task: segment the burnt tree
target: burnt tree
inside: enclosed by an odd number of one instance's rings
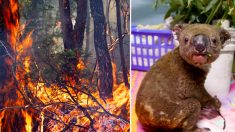
[[[90,36],[89,38],[90,34],[90,19],[91,21],[90,17],[91,19],[90,11],[90,7],[89,0],[87,0],[87,10],[86,25],[85,31],[86,29],[85,33],[86,32],[85,36],[86,34],[86,38],[85,42],[86,41],[85,51],[86,57],[85,55],[84,61],[86,64],[88,57],[90,45]]]
[[[0,57],[1,55],[0,60],[0,85],[1,91],[2,89],[4,84],[4,80],[6,77],[6,68],[5,64],[6,65],[4,61],[4,57],[1,57],[5,55],[5,50],[2,44],[6,42],[6,37],[4,31],[5,27],[4,29],[4,20],[3,13],[4,9],[3,11],[4,7],[2,1],[0,0]],[[4,107],[4,97],[2,95],[4,94],[0,93],[0,108]]]
[[[74,28],[71,19],[70,1],[68,0],[59,0],[59,4],[60,16],[62,24],[62,28],[64,45],[65,49],[73,49],[75,48],[82,49],[84,37],[85,27],[86,27],[87,11],[87,0],[76,0],[77,6],[77,13],[76,22],[74,26]]]
[[[32,29],[34,30],[33,34],[34,42],[36,42],[40,39],[39,38],[41,39],[42,36],[39,34],[40,30],[39,28],[42,27],[39,25],[42,25],[42,22],[38,22],[40,21],[38,20],[40,11],[38,5],[40,5],[44,6],[43,0],[33,0],[31,1],[30,10],[31,10],[27,20],[27,24],[28,22],[29,24],[26,29],[27,31],[27,33],[31,31],[32,31]]]
[[[120,0],[116,0],[116,9],[117,25],[118,34],[119,42],[119,47],[121,59],[121,63],[122,67],[123,76],[125,84],[125,85],[129,87],[128,77],[127,75],[127,71],[126,67],[124,54],[123,43],[122,30],[121,19],[121,15],[120,11],[121,13],[120,6]]]
[[[70,5],[69,0],[59,0],[59,7],[60,15],[62,26],[63,38],[64,44],[64,48],[67,49],[71,49],[75,48],[75,46],[73,42],[73,27],[70,15],[71,15],[70,10]]]
[[[3,5],[1,0],[0,1],[0,40],[4,40],[5,39],[4,28],[4,18],[3,15],[4,17],[3,12]]]
[[[87,0],[77,0],[77,12],[76,23],[74,27],[74,40],[76,47],[79,47],[77,48],[82,49],[84,37],[85,27],[86,27],[87,11]]]
[[[109,53],[107,44],[105,26],[106,26],[102,0],[90,0],[90,5],[91,13],[93,17],[94,23],[94,42],[97,60],[98,62],[98,66],[99,72],[98,74],[99,78],[99,82],[98,86],[100,91],[100,96],[103,98],[113,97],[112,96],[113,83],[112,70],[111,59]]]
[[[5,42],[6,41],[6,37],[4,31],[4,24],[3,5],[2,1],[0,0],[0,40],[1,42]],[[1,68],[0,75],[0,85],[4,84],[2,83],[4,78],[5,78],[6,74],[6,71],[4,67],[4,59],[5,58],[1,57],[5,55],[4,48],[1,44],[0,47],[0,57],[1,55],[0,60],[0,70]],[[2,102],[1,99],[3,97],[0,97],[0,102]],[[2,104],[0,104],[0,107],[2,107]],[[0,87],[2,87],[1,85]]]
[[[130,9],[129,4],[130,6],[130,1],[128,0],[122,0],[121,3],[121,9],[123,20],[123,24],[124,34],[129,34],[129,21],[130,17],[129,19],[130,15]]]

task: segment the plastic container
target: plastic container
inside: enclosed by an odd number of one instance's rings
[[[174,49],[174,44],[172,32],[171,30],[149,30],[137,29],[137,27],[136,26],[132,26],[131,31],[131,69],[134,70],[148,71],[149,69],[154,63],[157,60],[165,54],[170,51]]]

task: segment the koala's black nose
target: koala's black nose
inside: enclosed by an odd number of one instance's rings
[[[195,49],[197,52],[201,52],[200,53],[205,51],[206,49],[206,47],[209,42],[209,38],[207,36],[199,34],[199,35],[194,36],[193,41],[194,47],[195,45]]]
[[[196,46],[195,44],[195,49],[199,52],[203,52],[204,51],[206,47],[205,46],[201,44],[197,44]]]

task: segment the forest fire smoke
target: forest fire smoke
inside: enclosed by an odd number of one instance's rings
[[[113,62],[113,72],[114,82],[113,97],[108,99],[104,100],[99,96],[99,90],[93,85],[91,85],[94,81],[81,77],[84,71],[87,67],[81,58],[75,55],[76,59],[75,64],[69,67],[70,73],[67,69],[63,70],[63,65],[56,65],[55,71],[57,71],[60,76],[58,80],[49,81],[44,77],[39,65],[35,60],[30,50],[33,43],[31,36],[33,32],[29,32],[24,38],[22,30],[19,21],[19,3],[15,0],[9,0],[9,6],[4,7],[4,19],[8,33],[7,39],[11,50],[8,56],[5,60],[8,68],[7,75],[10,77],[6,78],[7,82],[3,89],[4,92],[7,99],[4,103],[4,108],[0,110],[0,130],[11,131],[14,129],[14,123],[21,122],[22,127],[19,127],[21,131],[25,131],[29,132],[35,129],[38,131],[64,131],[68,130],[73,131],[91,131],[95,130],[100,131],[112,130],[117,131],[129,131],[129,115],[130,111],[129,106],[130,101],[129,98],[129,90],[124,83],[118,84],[116,75],[117,69],[115,64]],[[5,127],[9,125],[9,129]],[[13,115],[20,115],[18,117]],[[36,75],[33,74],[37,71]]]

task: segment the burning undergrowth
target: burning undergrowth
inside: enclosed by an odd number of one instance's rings
[[[95,79],[87,75],[92,75],[91,71],[86,70],[86,66],[80,58],[72,51],[67,51],[56,59],[58,61],[47,64],[43,63],[39,64],[36,61],[32,63],[31,57],[27,56],[24,59],[22,67],[17,69],[19,70],[15,73],[21,73],[16,75],[20,88],[26,97],[30,102],[28,107],[32,106],[37,111],[39,111],[41,116],[38,118],[38,122],[45,123],[40,125],[46,127],[42,129],[53,131],[71,130],[75,131],[82,130],[91,130],[95,129],[100,131],[109,130],[127,131],[129,127],[128,123],[129,117],[129,90],[123,83],[118,85],[115,80],[114,85],[113,98],[105,99],[100,98],[99,91],[96,86]],[[116,71],[114,68],[114,75]],[[32,68],[34,72],[31,71]],[[44,70],[40,70],[44,68]]]
[[[105,99],[100,98],[99,91],[96,86],[95,79],[91,78],[94,76],[86,76],[88,75],[92,75],[89,70],[86,69],[86,66],[81,58],[74,51],[68,51],[59,56],[55,57],[57,61],[53,61],[46,65],[43,60],[40,65],[36,62],[32,63],[32,60],[27,55],[23,62],[23,67],[19,69],[21,74],[17,77],[23,91],[32,104],[40,113],[39,122],[46,122],[47,126],[44,128],[47,130],[71,130],[75,131],[82,130],[90,130],[94,129],[102,131],[109,130],[127,131],[129,127],[128,123],[129,117],[129,90],[123,83],[118,85],[115,80],[114,85],[113,98]],[[114,75],[116,71],[115,66],[113,63]],[[30,69],[35,70],[32,73]]]
[[[113,74],[114,78],[112,98],[101,98],[97,86],[96,88],[97,82],[95,78],[95,70],[89,70],[83,60],[80,51],[76,50],[65,50],[62,54],[51,57],[47,59],[38,57],[32,49],[33,41],[31,37],[33,30],[25,35],[24,30],[20,25],[18,13],[17,14],[18,6],[16,0],[10,0],[8,8],[4,9],[6,15],[4,17],[8,33],[7,42],[1,42],[1,46],[5,48],[6,56],[3,58],[7,68],[7,78],[4,79],[5,84],[2,89],[1,94],[4,95],[4,102],[0,108],[0,127],[2,131],[13,131],[17,129],[17,131],[129,131],[129,90],[124,83],[117,83],[116,70],[115,64],[113,62]]]

